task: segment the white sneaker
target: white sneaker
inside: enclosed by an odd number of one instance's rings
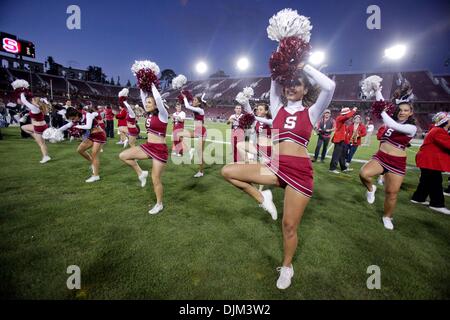
[[[178,155],[176,151],[172,151],[172,155],[175,156],[177,156]]]
[[[104,152],[103,148],[99,151],[102,153]]]
[[[374,185],[372,185],[373,192],[367,191],[366,194],[367,201],[369,204],[373,204],[375,200],[375,193],[377,189],[378,188]]]
[[[351,168],[347,168],[342,172],[350,172],[354,170]]]
[[[432,207],[430,206],[429,208],[435,211],[448,215],[450,215],[450,210],[444,207]]]
[[[330,173],[340,174],[340,172],[339,171],[335,169],[336,170],[329,170]]]
[[[190,160],[192,161],[192,160],[194,156],[195,149],[193,148],[192,147],[189,151]]]
[[[197,172],[194,176],[194,178],[197,178],[205,176],[204,175],[204,173],[199,171],[200,172]]]
[[[163,210],[163,205],[162,203],[160,204],[157,203],[150,211],[149,209],[149,214],[157,214],[161,211]]]
[[[115,144],[120,145],[121,145],[125,142],[120,141]]]
[[[271,190],[263,190],[265,191],[261,191],[261,193],[263,197],[263,203],[260,204],[260,206],[270,214],[273,220],[276,220],[277,218],[277,210],[275,205],[272,200],[273,197],[272,196]]]
[[[292,266],[292,264],[289,268],[284,266],[276,268],[279,273],[280,271],[280,275],[278,279],[276,284],[277,288],[283,290],[289,287],[291,283],[291,278],[292,278],[294,274],[294,270]]]
[[[450,196],[450,193],[449,192],[445,192],[444,190],[443,194],[446,196]]]
[[[86,183],[90,183],[100,180],[100,177],[98,176],[92,176],[85,181]]]
[[[43,164],[51,160],[52,159],[48,156],[44,156],[40,162],[42,164]]]
[[[380,175],[377,180],[378,185],[383,185],[384,183],[384,181],[383,176]]]
[[[128,144],[128,139],[126,139],[123,144],[123,148],[126,148]]]
[[[383,217],[382,220],[385,228],[389,230],[393,230],[394,228],[394,226],[392,222],[393,219],[388,217]]]
[[[148,171],[142,171],[141,175],[138,176],[138,180],[139,179],[141,183],[141,187],[145,187],[147,180],[148,175]]]
[[[409,201],[416,204],[421,204],[427,206],[429,205],[429,202],[427,201],[422,202],[416,201],[412,199]]]
[[[74,139],[74,136],[70,136],[69,142],[70,141],[71,143]]]

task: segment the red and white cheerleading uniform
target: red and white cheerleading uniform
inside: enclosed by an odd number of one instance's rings
[[[259,137],[263,137],[267,138],[267,140],[271,141],[271,133],[272,135],[271,128],[273,124],[273,123],[271,119],[261,119],[258,117],[256,117],[256,123],[255,127],[256,135],[256,145],[258,157],[270,159],[272,154],[272,147],[271,145],[267,146],[260,146],[259,141]]]
[[[128,114],[127,108],[121,108],[120,112],[115,116],[118,121],[118,127],[126,127],[127,125],[127,120],[126,122],[127,116],[127,112]]]
[[[237,144],[240,142],[245,141],[245,134],[244,130],[240,125],[239,121],[243,114],[238,114],[240,115],[235,114],[230,117],[231,123],[231,141],[233,152],[233,161],[236,162],[240,161],[238,152],[237,148]]]
[[[194,126],[195,124],[194,131],[194,137],[198,138],[202,137],[204,140],[207,136],[207,131],[205,125],[204,127],[204,122],[205,114],[203,109],[198,107],[192,107],[189,103],[185,96],[184,100],[184,104],[186,108],[194,112],[194,121],[195,119]]]
[[[139,136],[140,131],[137,125],[136,115],[132,108],[128,103],[127,101],[124,101],[124,105],[125,105],[127,110],[126,119],[126,123],[128,131],[128,135],[131,136],[135,137]]]
[[[88,139],[94,142],[102,144],[106,143],[106,134],[103,128],[102,127],[102,122],[99,121],[97,112],[86,112],[85,115],[81,121],[79,121],[83,124],[77,125],[75,126],[76,128],[85,130],[89,130],[89,134]],[[101,130],[96,130],[96,132],[93,132],[94,127]]]
[[[24,93],[21,93],[20,98],[21,96],[21,102],[30,110],[29,112],[29,116],[32,121],[33,125],[33,131],[35,134],[42,135],[44,131],[48,128],[48,126],[45,122],[45,116],[38,107],[27,101]],[[36,123],[38,122],[42,123],[43,121],[45,124],[36,125],[33,123]]]
[[[158,91],[154,85],[152,85],[152,91],[158,110],[158,114],[148,114],[145,125],[148,134],[156,135],[161,137],[165,137],[167,129],[168,121],[168,113],[164,105],[161,97]],[[168,149],[166,143],[158,143],[148,142],[139,146],[148,156],[148,157],[161,162],[167,163],[168,159]],[[146,94],[141,89],[141,97],[145,106]]]
[[[177,154],[183,154],[183,146],[181,140],[178,135],[178,134],[184,130],[184,121],[186,117],[186,115],[184,111],[179,111],[181,112],[176,111],[172,116],[173,120],[173,143],[174,141],[173,147]]]
[[[384,131],[380,131],[380,146],[384,143],[388,143],[401,150],[406,150],[417,131],[417,126],[410,124],[402,124],[395,121],[384,111],[380,114],[384,123]],[[384,173],[389,172],[403,176],[406,174],[406,168],[407,156],[396,156],[390,155],[380,150],[371,158],[378,162],[384,169]],[[376,95],[378,100],[383,100],[381,93],[378,91]]]
[[[302,101],[289,101],[287,106],[282,106],[282,87],[273,80],[271,84],[270,97],[270,107],[271,113],[274,117],[272,128],[272,139],[274,143],[279,143],[285,141],[298,144],[306,148],[309,142],[313,128],[313,123],[316,124],[331,101],[335,87],[335,83],[323,74],[309,65],[305,65],[303,70],[313,84],[317,84],[321,90],[316,102],[311,107],[306,108],[302,105]],[[313,171],[310,157],[303,157],[279,154],[280,155],[273,154],[271,161],[265,165],[278,177],[279,185],[284,188],[288,185],[298,192],[310,198],[313,192]]]

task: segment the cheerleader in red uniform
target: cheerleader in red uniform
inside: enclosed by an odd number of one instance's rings
[[[48,126],[45,121],[45,114],[47,109],[47,105],[40,100],[40,98],[36,97],[32,98],[32,104],[27,100],[25,94],[21,92],[20,97],[18,102],[24,105],[28,108],[29,112],[29,116],[31,119],[32,124],[23,125],[20,129],[31,135],[39,146],[42,154],[42,159],[39,163],[43,164],[51,160],[50,156],[48,154],[48,150],[45,141],[42,136],[43,132],[48,128]]]
[[[176,112],[172,114],[173,124],[173,144],[172,151],[173,149],[172,155],[181,156],[183,155],[183,137],[180,137],[179,134],[180,133],[184,131],[184,123],[186,116],[185,112],[183,110],[182,112],[182,107],[180,102],[176,102]]]
[[[115,116],[118,121],[118,129],[120,136],[120,140],[115,144],[122,144],[124,148],[126,147],[128,142],[127,139],[128,130],[127,129],[127,108],[123,105],[124,106],[120,106],[120,112]]]
[[[331,101],[336,83],[311,66],[300,63],[293,82],[287,83],[282,86],[272,79],[270,94],[270,111],[274,119],[272,125],[272,137],[274,148],[271,161],[266,164],[228,164],[222,170],[222,174],[227,181],[249,194],[266,210],[270,213],[273,219],[277,219],[277,211],[272,199],[271,190],[259,191],[251,183],[280,186],[285,189],[283,215],[283,230],[284,252],[283,266],[279,269],[280,275],[276,285],[280,289],[286,289],[290,285],[293,274],[292,259],[297,247],[297,229],[306,207],[312,195],[313,185],[313,170],[307,147],[313,127]],[[310,97],[314,95],[314,89],[309,79],[310,78],[320,87],[321,91],[315,103],[308,107]],[[287,99],[287,105],[282,104],[282,94]]]
[[[393,213],[396,205],[398,193],[402,184],[406,170],[406,149],[417,131],[413,117],[413,107],[411,102],[412,94],[409,84],[405,83],[402,88],[397,90],[394,94],[394,100],[397,107],[393,117],[389,116],[385,109],[381,114],[382,119],[386,128],[381,137],[380,142],[379,151],[373,156],[371,160],[362,167],[360,173],[360,179],[367,189],[366,195],[368,203],[373,204],[375,200],[375,194],[377,187],[372,184],[372,177],[382,174],[384,174],[385,195],[384,208],[384,214],[382,220],[385,228],[389,230],[393,230]],[[376,92],[376,99],[379,101],[384,101],[381,92],[381,87]]]
[[[136,140],[139,135],[140,131],[137,126],[136,113],[126,100],[128,96],[129,91],[126,87],[119,92],[119,103],[121,106],[126,108],[127,112],[126,120],[127,126],[127,133],[128,137],[124,146],[125,149],[126,145],[127,144],[134,148],[136,144]]]
[[[198,138],[197,153],[200,160],[199,168],[198,172],[193,176],[196,178],[203,177],[204,173],[204,161],[203,156],[204,146],[204,142],[207,136],[207,132],[206,128],[204,124],[206,101],[203,100],[204,96],[200,97],[197,96],[193,98],[192,107],[190,104],[186,96],[181,92],[181,96],[183,97],[184,105],[187,109],[194,112],[194,131],[185,130],[179,134],[179,137],[194,138]],[[190,150],[190,156],[192,160],[195,151],[192,147]],[[187,150],[189,149],[186,144],[183,149]],[[185,141],[182,142],[185,144]]]
[[[271,134],[271,129],[273,121],[271,118],[269,107],[267,104],[259,104],[256,108],[255,112],[256,116],[255,117],[256,147],[255,149],[254,145],[247,142],[242,142],[238,143],[238,149],[240,153],[241,158],[245,158],[245,153],[248,152],[257,156],[258,162],[265,162],[271,158],[272,149]],[[243,104],[247,113],[254,113],[248,101]]]
[[[106,142],[106,133],[101,124],[98,118],[98,113],[90,108],[84,113],[79,111],[74,108],[67,108],[66,117],[70,122],[58,130],[64,131],[72,127],[82,130],[88,131],[88,138],[82,141],[76,151],[84,158],[91,163],[92,176],[86,180],[86,183],[91,183],[100,180],[99,169],[100,171],[100,152],[102,147]],[[86,152],[91,148],[91,153]]]
[[[240,157],[238,153],[238,149],[237,147],[238,143],[246,142],[245,141],[245,137],[244,130],[245,129],[240,126],[240,119],[243,115],[242,113],[242,109],[241,105],[236,105],[234,109],[235,113],[229,117],[228,122],[227,120],[227,125],[231,124],[231,142],[233,153],[233,162],[239,162],[241,157]],[[245,159],[245,156],[244,158],[241,159]]]
[[[157,202],[154,207],[150,209],[149,214],[156,214],[163,210],[163,187],[161,179],[162,174],[166,166],[168,159],[168,151],[165,139],[168,121],[168,114],[160,94],[154,84],[152,84],[152,96],[148,96],[147,93],[141,90],[141,96],[142,102],[148,115],[146,121],[146,126],[148,135],[147,142],[137,147],[133,147],[124,151],[119,155],[120,159],[133,168],[137,175],[142,187],[145,187],[148,175],[148,171],[143,171],[140,167],[136,160],[152,159],[152,171],[151,175]]]

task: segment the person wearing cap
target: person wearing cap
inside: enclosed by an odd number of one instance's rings
[[[361,138],[366,136],[367,132],[366,127],[361,122],[361,115],[356,115],[353,119],[353,124],[347,126],[346,134],[345,138],[346,148],[346,167],[347,167],[346,171],[353,171],[349,167],[353,157],[361,143]]]
[[[336,170],[338,161],[342,172],[347,169],[346,164],[346,146],[345,141],[346,129],[345,122],[351,118],[356,113],[357,109],[356,107],[352,109],[345,107],[341,109],[340,115],[336,119],[336,128],[335,133],[333,137],[334,148],[330,165],[330,172],[337,173],[340,172]]]
[[[332,132],[334,132],[336,128],[336,124],[335,120],[331,118],[331,111],[328,109],[326,109],[321,120],[316,124],[315,131],[317,132],[318,136],[317,146],[316,147],[313,162],[317,161],[322,145],[323,145],[321,156],[321,162],[324,162],[325,157]]]
[[[416,164],[421,172],[419,184],[410,201],[417,204],[428,205],[430,209],[445,214],[450,215],[450,210],[445,207],[445,202],[442,184],[442,172],[450,172],[450,135],[447,133],[450,128],[450,115],[444,112],[439,112],[433,118],[434,127],[430,130],[425,139],[416,156]],[[430,201],[425,201],[429,195]]]

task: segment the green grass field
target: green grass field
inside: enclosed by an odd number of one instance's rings
[[[194,165],[168,165],[163,178],[165,189],[165,211],[154,217],[147,213],[154,200],[151,183],[142,189],[133,171],[117,158],[122,146],[115,145],[117,138],[108,142],[101,156],[101,182],[87,184],[83,181],[90,175],[88,163],[75,152],[77,143],[68,141],[48,146],[53,160],[43,165],[39,164],[40,154],[35,141],[21,139],[18,128],[1,129],[5,137],[0,143],[0,294],[2,298],[25,299],[450,299],[450,218],[408,202],[418,182],[418,170],[409,170],[401,191],[395,217],[395,229],[392,233],[384,229],[381,220],[384,196],[381,188],[374,205],[367,204],[358,176],[360,164],[354,163],[355,171],[348,174],[332,175],[328,173],[329,161],[314,164],[316,189],[299,228],[299,246],[294,262],[295,275],[292,286],[283,292],[274,287],[278,275],[275,269],[282,260],[281,219],[274,221],[247,196],[224,181],[220,174],[221,165],[208,165],[202,179],[191,178],[198,168]],[[381,268],[381,290],[367,290],[367,267],[376,264]],[[78,265],[81,270],[81,290],[67,290],[68,265]],[[374,138],[372,146],[358,150],[355,158],[368,159],[378,147]],[[273,189],[275,203],[281,213],[283,189]],[[408,163],[414,166],[414,152],[409,152]],[[151,161],[140,161],[143,168],[150,168]],[[225,125],[209,124],[209,128],[215,127],[224,130]],[[311,151],[315,146],[315,136],[310,145]]]

